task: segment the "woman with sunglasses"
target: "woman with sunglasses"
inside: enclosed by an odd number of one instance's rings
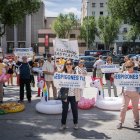
[[[79,101],[81,96],[80,95],[77,91],[77,89],[71,88],[69,88],[68,96],[66,100],[62,100],[62,114],[61,125],[60,130],[62,130],[66,129],[66,122],[69,106],[69,102],[71,105],[71,106],[73,117],[74,129],[78,129],[78,101]],[[73,65],[72,60],[66,60],[64,67],[64,73],[73,74],[74,74]]]
[[[124,87],[123,98],[123,103],[121,109],[119,123],[117,126],[117,129],[121,129],[122,127],[123,122],[124,124],[127,108],[130,101],[131,100],[133,108],[134,122],[134,128],[138,128],[139,126],[139,114],[138,105],[140,96],[139,93],[138,88],[134,87]],[[128,60],[125,64],[126,69],[127,69],[124,73],[128,74],[135,73],[137,72],[135,71],[134,70],[134,66],[135,66],[134,62],[133,62],[130,60]]]
[[[113,77],[114,73],[105,73],[105,78],[108,89],[108,93],[110,98],[111,96],[111,86],[113,86],[114,92],[114,96],[117,97],[118,97],[117,94],[117,89],[115,85],[114,84],[114,78]],[[113,64],[112,61],[112,57],[108,56],[106,60],[106,65],[112,65]]]

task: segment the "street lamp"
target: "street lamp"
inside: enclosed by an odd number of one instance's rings
[[[89,15],[88,11],[89,9],[88,10],[89,0],[87,0],[87,50],[89,46],[89,26],[88,28]]]

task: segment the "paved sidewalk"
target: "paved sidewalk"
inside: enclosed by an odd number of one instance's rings
[[[89,110],[80,110],[79,108],[79,127],[81,127],[77,130],[73,129],[72,113],[71,110],[68,114],[67,124],[68,128],[64,131],[59,131],[61,115],[49,115],[43,114],[36,112],[35,107],[36,103],[40,101],[40,97],[36,97],[37,93],[37,88],[33,88],[32,95],[32,103],[28,103],[26,99],[25,102],[26,108],[23,112],[4,115],[0,115],[0,140],[56,140],[92,140],[100,140],[104,139],[105,140],[109,139],[114,140],[139,140],[140,138],[140,128],[138,129],[134,129],[133,126],[133,115],[131,110],[127,111],[125,126],[122,130],[118,130],[116,129],[116,125],[118,121],[119,115],[119,111],[107,111],[96,108],[95,107]],[[19,88],[20,87],[12,87],[8,86],[10,87],[5,88],[5,94],[4,101],[6,102],[12,100],[10,101],[18,100]],[[96,89],[94,88],[89,87],[90,80],[90,76],[88,79],[87,77],[87,84],[85,89],[84,90],[84,96],[88,98],[91,98],[96,96]],[[120,93],[121,89],[119,87],[118,89],[118,93]],[[105,93],[107,96],[107,89],[105,89]]]

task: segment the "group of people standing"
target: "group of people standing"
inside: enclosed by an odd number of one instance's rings
[[[122,87],[122,92],[121,94],[123,98],[123,101],[122,106],[120,112],[120,117],[119,122],[117,126],[117,129],[121,129],[123,127],[123,123],[124,123],[127,110],[130,100],[131,100],[133,108],[132,107],[134,118],[134,128],[138,128],[139,126],[139,113],[138,106],[140,98],[140,87],[130,87],[124,86],[126,87]],[[121,72],[126,74],[139,73],[138,68],[138,63],[134,63],[136,62],[132,59],[128,57],[130,56],[125,56],[124,59],[125,63],[122,66]],[[102,56],[99,56],[99,58],[95,63],[93,67],[96,69],[96,77],[103,79],[103,74],[101,70],[101,65],[109,65],[113,64],[112,57],[108,56],[105,63],[105,61],[103,61]],[[114,74],[113,72],[111,73],[105,73],[105,77],[106,83],[108,90],[108,96],[111,97],[111,86],[113,86],[114,92],[114,96],[117,97],[118,97],[117,93],[117,89],[114,83]]]

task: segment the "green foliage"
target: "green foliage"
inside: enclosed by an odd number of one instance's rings
[[[105,44],[107,50],[108,48],[109,50],[109,46],[113,43],[116,38],[118,33],[119,33],[120,23],[120,21],[113,18],[114,17],[109,16],[105,17],[101,16],[100,18],[99,16],[98,23],[98,36],[102,42],[103,43]]]
[[[4,26],[4,28],[7,24],[7,26],[11,26],[15,24],[17,24],[21,22],[25,16],[25,15],[30,14],[37,12],[38,8],[39,9],[41,2],[41,0],[0,0],[0,24],[1,22]],[[1,31],[0,36],[4,34],[4,32],[2,32]]]
[[[97,35],[96,25],[95,18],[92,16],[88,17],[85,17],[83,20],[83,22],[80,29],[80,36],[79,37],[85,41],[87,43],[88,41],[88,48],[92,48],[93,44],[95,40],[95,36]]]
[[[129,22],[131,25],[140,26],[140,0],[108,0],[108,6],[110,11],[113,16],[114,17],[118,18],[122,20],[126,20],[129,21]]]
[[[75,28],[77,25],[77,17],[73,14],[75,13],[71,13],[67,14],[60,14],[57,18],[53,23],[52,28],[55,33],[56,33],[57,37],[62,38],[69,38],[71,30]]]
[[[138,31],[137,26],[132,26],[126,35],[126,36],[129,42],[130,41],[132,40],[134,43],[135,41],[140,34],[139,29]]]

